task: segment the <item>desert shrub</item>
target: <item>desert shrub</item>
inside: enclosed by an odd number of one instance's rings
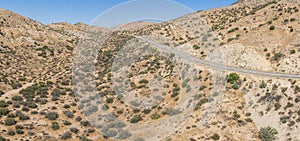
[[[83,126],[90,126],[90,123],[87,121],[82,121],[79,123]]]
[[[228,43],[236,39],[237,38],[228,38],[227,41]]]
[[[238,90],[239,88],[239,86],[237,82],[234,82],[232,86],[232,87],[234,90]]]
[[[47,104],[48,100],[43,98],[39,100],[39,103],[43,105]]]
[[[142,112],[145,114],[149,114],[151,111],[151,109],[144,109]]]
[[[237,112],[236,109],[233,113],[234,119],[236,119],[240,118],[240,116]]]
[[[4,124],[7,126],[11,126],[16,124],[18,122],[13,118],[7,118],[6,120],[5,118]]]
[[[56,96],[59,97],[61,95],[65,95],[66,93],[66,91],[59,89],[55,88],[57,89],[54,89],[51,93],[52,96]]]
[[[70,81],[65,81],[61,82],[62,85],[67,86],[69,85]]]
[[[215,140],[219,140],[220,139],[220,135],[219,135],[216,133],[212,135],[211,138],[211,139]]]
[[[4,95],[6,93],[4,91],[0,90],[0,96]]]
[[[139,81],[139,83],[144,84],[146,84],[150,82],[146,79],[143,79]]]
[[[70,108],[70,105],[66,104],[62,107],[64,107],[66,109]]]
[[[55,112],[50,112],[46,114],[45,117],[50,120],[55,120],[60,116]]]
[[[238,79],[239,81],[240,76],[236,73],[230,73],[230,74],[226,76],[227,83],[228,82],[232,84],[235,82],[237,82]]]
[[[63,122],[63,125],[69,126],[67,125],[71,125],[73,124],[69,121],[65,120],[61,121]]]
[[[16,116],[21,120],[26,120],[30,119],[29,116],[28,116],[24,114],[20,111],[16,111]]]
[[[9,104],[8,105],[5,101],[1,100],[0,103],[0,108],[4,108],[8,106]]]
[[[108,103],[113,103],[113,98],[107,98],[106,101]]]
[[[197,101],[197,103],[194,109],[194,110],[198,110],[202,105],[208,102],[208,99],[206,98],[201,99],[198,103]]]
[[[269,29],[271,30],[274,30],[275,28],[275,26],[273,25],[272,26],[271,25]]]
[[[15,129],[23,129],[25,128],[21,125],[17,125],[16,124]]]
[[[23,97],[27,99],[34,98],[35,96],[35,92],[38,88],[37,84],[35,84],[31,86],[21,90],[19,93],[23,95]]]
[[[294,89],[295,93],[300,93],[300,88],[297,84]]]
[[[10,112],[8,108],[0,108],[0,116],[4,116],[8,114]]]
[[[152,115],[151,114],[151,118],[156,120],[157,119],[158,119],[162,116],[160,114],[156,113]]]
[[[291,18],[290,21],[293,22],[297,20],[295,18]]]
[[[69,129],[71,130],[70,131],[76,134],[80,131],[76,128],[74,127],[73,127]]]
[[[60,128],[60,127],[58,123],[59,122],[52,122],[51,127],[51,129],[55,130],[59,130]]]
[[[15,134],[16,133],[12,130],[10,130],[6,133],[10,136],[14,136]]]
[[[19,81],[26,81],[26,78],[22,77],[18,78]]]
[[[252,122],[254,121],[250,118],[246,118],[245,121],[248,122]]]
[[[63,114],[69,118],[73,118],[74,116],[73,112],[69,111],[63,111]]]
[[[24,131],[21,129],[16,129],[16,133],[19,134],[24,134]]]
[[[77,118],[76,116],[76,121],[81,121],[82,119],[79,115]]]
[[[142,120],[142,119],[141,115],[136,115],[130,119],[130,123],[136,123]]]
[[[52,96],[51,100],[54,101],[58,101],[59,100],[59,96]]]
[[[21,96],[13,96],[12,99],[14,101],[22,101],[23,99],[23,97]]]
[[[32,131],[28,131],[28,135],[31,136],[35,135],[36,133]]]
[[[79,141],[93,141],[93,140],[86,138],[88,137],[82,136],[77,137],[81,140]]]
[[[290,50],[290,54],[295,54],[296,52],[294,49],[292,50]]]
[[[61,137],[62,141],[63,140],[71,139],[72,137],[72,133],[71,133],[67,131],[68,132],[63,133]]]
[[[275,135],[279,133],[278,132],[276,129],[269,126],[267,127],[261,128],[259,132],[259,138],[263,140],[264,141],[271,141],[275,140]]]
[[[32,101],[27,101],[29,102],[24,102],[23,104],[24,106],[28,106],[29,108],[34,109],[38,107],[39,106]]]
[[[10,118],[14,118],[17,117],[13,114],[11,113],[6,116],[6,117]]]
[[[281,53],[275,53],[274,56],[274,60],[278,61],[282,56],[283,58],[283,54]]]
[[[262,81],[259,86],[261,88],[266,88],[267,86],[267,84],[263,81]]]
[[[9,141],[7,139],[2,136],[0,136],[0,141]]]
[[[171,107],[172,108],[167,108],[161,113],[164,115],[173,116],[181,113],[182,112],[178,109],[175,109]]]
[[[24,106],[21,110],[25,112],[27,112],[31,110],[29,108]]]
[[[15,83],[11,85],[13,89],[17,89],[22,87],[22,84],[18,83]]]
[[[94,133],[95,131],[95,130],[91,128],[87,130],[87,133]]]
[[[192,47],[196,50],[200,49],[200,46],[196,45],[195,45]]]

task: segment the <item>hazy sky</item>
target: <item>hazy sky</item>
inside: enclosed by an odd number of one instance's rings
[[[0,8],[8,9],[24,16],[26,16],[43,23],[46,24],[60,22],[67,22],[72,23],[83,22],[88,24],[92,22],[96,17],[105,11],[117,5],[129,1],[127,0],[0,0]],[[227,6],[237,1],[238,0],[172,0],[182,4],[190,8],[195,11],[214,8],[220,7]]]

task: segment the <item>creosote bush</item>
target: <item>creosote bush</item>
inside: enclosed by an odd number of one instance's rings
[[[55,120],[60,116],[55,112],[50,112],[46,114],[45,117],[50,120]]]
[[[18,122],[13,118],[7,118],[6,120],[5,118],[4,124],[7,126],[11,126],[16,124]]]
[[[237,82],[238,79],[239,81],[240,76],[236,73],[230,73],[230,74],[226,76],[227,83],[228,82],[232,84],[235,82]]]
[[[220,136],[219,135],[215,133],[215,135],[214,133],[211,137],[211,139],[215,140],[219,140],[220,138]]]
[[[52,122],[51,127],[51,129],[55,130],[59,130],[60,128],[59,124],[56,122]]]
[[[264,141],[271,141],[275,140],[275,135],[279,133],[278,132],[276,129],[269,126],[267,127],[261,128],[259,132],[259,138],[263,140]]]

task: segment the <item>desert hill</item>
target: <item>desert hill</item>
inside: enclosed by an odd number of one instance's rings
[[[288,1],[274,1],[250,4],[254,1],[243,0],[228,7],[196,12],[167,22],[151,24],[143,22],[126,24],[113,30],[100,47],[97,33],[107,33],[110,29],[94,27],[80,23],[74,25],[67,23],[57,23],[46,25],[4,9],[0,9],[0,116],[0,131],[1,139],[20,140],[151,140],[238,140],[299,140],[299,126],[300,119],[299,108],[300,96],[299,79],[279,78],[274,78],[266,76],[258,76],[245,73],[239,74],[222,70],[215,70],[205,66],[182,60],[172,54],[162,53],[150,44],[135,38],[139,36],[202,60],[245,69],[283,73],[300,74],[300,44],[298,39],[300,28],[299,22],[300,18],[299,4]],[[204,126],[201,122],[210,106],[217,100],[218,96],[221,96],[219,108]],[[98,56],[92,65],[96,69],[89,73],[89,67],[79,69],[75,67],[95,55]],[[224,87],[220,88],[221,92],[214,92],[215,88],[219,86],[214,77],[215,73],[224,74]],[[117,89],[128,91],[131,96],[122,97]],[[90,45],[96,47],[97,53],[88,52]],[[149,97],[153,98],[149,105],[142,105]],[[151,105],[154,100],[160,101],[155,106]],[[182,113],[187,114],[189,118],[181,117]],[[96,92],[90,92],[94,85]],[[82,97],[77,93],[89,95]],[[173,123],[163,127],[164,123]],[[149,53],[144,56],[138,56],[144,53]]]

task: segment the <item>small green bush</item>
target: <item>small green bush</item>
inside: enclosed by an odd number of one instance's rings
[[[11,126],[16,124],[18,122],[13,118],[7,118],[6,120],[5,118],[4,124],[7,126]]]
[[[130,119],[130,123],[136,123],[142,120],[142,119],[141,115],[136,115]]]
[[[15,134],[16,133],[12,130],[10,130],[6,133],[10,136],[14,136]]]
[[[76,128],[74,127],[73,127],[69,129],[71,130],[70,131],[76,134],[80,131]]]
[[[296,52],[294,49],[292,50],[290,50],[290,54],[295,54]]]
[[[60,116],[55,112],[50,112],[46,114],[45,117],[50,120],[55,120]]]
[[[160,118],[162,116],[160,114],[156,113],[152,115],[151,114],[151,118],[155,120]]]
[[[0,136],[0,141],[9,141],[7,139],[2,136]]]
[[[24,134],[24,131],[21,129],[16,129],[16,133],[19,134]]]
[[[226,76],[227,83],[228,82],[232,84],[235,82],[237,82],[238,79],[239,81],[240,76],[236,73],[230,73],[230,74]]]
[[[67,131],[68,132],[63,133],[63,135],[61,137],[62,140],[65,140],[73,138],[72,137],[72,133],[71,133]]]
[[[51,127],[51,129],[55,130],[59,130],[60,128],[59,124],[56,122],[52,122]]]
[[[69,126],[67,125],[72,125],[72,123],[70,121],[64,120],[62,121],[64,125]]]
[[[275,26],[273,25],[272,26],[271,25],[269,29],[271,30],[274,30],[275,28]]]
[[[220,139],[220,135],[219,135],[216,133],[212,135],[211,138],[211,139],[215,140],[219,140]]]
[[[13,96],[12,99],[14,101],[22,101],[23,99],[23,97],[21,96]]]
[[[8,108],[0,108],[0,116],[4,116],[8,114],[10,112]]]
[[[281,53],[275,53],[274,56],[274,60],[277,61],[282,57],[283,57],[283,54]]]
[[[139,81],[139,83],[144,84],[146,84],[150,82],[146,79],[143,79]]]
[[[262,81],[259,86],[261,88],[266,88],[267,86],[267,84],[263,81]]]
[[[196,45],[195,45],[192,47],[196,50],[200,49],[200,46]]]
[[[259,132],[259,138],[263,140],[264,141],[271,141],[275,140],[275,135],[279,133],[278,132],[276,129],[269,126],[267,127],[261,128]]]
[[[30,117],[24,114],[20,111],[16,111],[16,116],[21,120],[29,120],[30,118]]]
[[[83,126],[90,126],[91,124],[87,121],[82,121],[79,123]]]

